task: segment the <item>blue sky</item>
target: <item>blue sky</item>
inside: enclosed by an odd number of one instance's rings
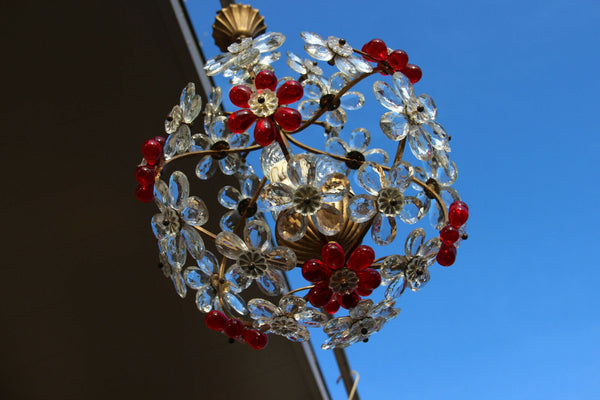
[[[436,100],[439,121],[452,136],[452,158],[460,169],[456,187],[470,207],[469,239],[460,247],[456,264],[450,268],[431,267],[431,281],[421,292],[404,294],[398,305],[403,311],[367,344],[358,343],[347,350],[351,365],[361,374],[359,389],[362,398],[409,399],[600,399],[600,298],[597,289],[600,284],[598,186],[600,179],[597,151],[600,145],[596,110],[600,85],[600,4],[596,1],[412,1],[281,2],[262,0],[251,3],[264,14],[269,30],[284,33],[288,38],[283,47],[306,58],[299,35],[303,30],[343,37],[356,48],[374,37],[384,39],[389,47],[404,49],[425,74],[416,87],[417,93],[428,93]],[[193,0],[186,2],[207,58],[217,54],[210,28],[220,2]],[[368,125],[373,135],[382,134],[376,129],[382,110],[367,88],[365,108],[348,116]],[[334,399],[345,399],[342,387],[334,384],[333,355],[317,349]],[[291,74],[283,59],[274,64],[279,77]]]

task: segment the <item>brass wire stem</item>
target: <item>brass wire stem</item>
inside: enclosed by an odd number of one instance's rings
[[[216,239],[216,235],[213,233],[199,226],[192,226],[201,233],[209,237],[214,240]]]
[[[308,290],[313,288],[315,286],[313,285],[309,286],[307,286],[298,288],[291,291],[286,294],[287,295],[288,295],[304,290]]]
[[[415,183],[420,186],[429,194],[434,197],[436,201],[439,205],[442,210],[443,215],[444,219],[444,225],[448,224],[449,219],[448,218],[448,212],[447,208],[440,195],[428,185],[417,178],[414,177],[410,179]]]
[[[157,169],[156,180],[160,178],[161,173],[165,166],[176,160],[191,156],[200,156],[216,154],[222,154],[224,153],[229,154],[249,152],[261,149],[262,147],[259,145],[254,145],[254,146],[235,148],[224,150],[206,150],[190,152],[178,155],[173,157],[169,160],[166,161]]]
[[[396,153],[393,164],[395,164],[400,161],[402,160],[405,147],[406,143],[406,136],[405,138],[401,140],[398,144],[397,150]]]
[[[336,102],[349,90],[358,83],[369,76],[374,74],[380,71],[380,69],[375,69],[368,73],[364,73],[359,76],[350,82],[336,94],[332,100],[332,104]],[[326,112],[330,111],[324,108],[320,108],[311,118],[303,123],[300,127],[293,131],[287,132],[290,134],[294,134],[299,132],[303,130],[309,126]]]
[[[355,161],[355,160],[345,157],[326,152],[321,150],[310,147],[295,139],[291,136],[287,134],[286,133],[286,138],[292,143],[300,148],[310,152],[316,154],[326,155],[340,161]]]

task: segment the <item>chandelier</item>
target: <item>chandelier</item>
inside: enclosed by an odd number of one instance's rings
[[[310,329],[322,329],[327,336],[322,349],[342,348],[367,339],[399,314],[396,301],[406,290],[419,291],[430,279],[429,268],[436,263],[445,267],[453,265],[460,242],[465,239],[468,208],[452,185],[457,179],[457,166],[449,159],[450,137],[436,119],[437,107],[429,94],[418,94],[415,85],[423,76],[420,67],[409,63],[406,51],[390,49],[383,40],[373,39],[354,47],[342,38],[301,32],[308,59],[287,51],[285,61],[294,76],[280,78],[271,65],[283,56],[279,49],[286,39],[282,33],[267,33],[262,16],[248,5],[232,5],[220,11],[213,27],[215,40],[223,53],[205,62],[207,76],[221,75],[230,79],[230,88],[213,87],[205,105],[192,82],[186,86],[165,121],[166,138],[159,135],[142,143],[142,161],[136,170],[136,197],[143,202],[155,201],[159,211],[152,217],[151,227],[158,241],[160,266],[182,298],[194,290],[197,308],[203,313],[207,327],[259,350],[267,345],[269,335],[280,335],[296,343],[310,339]],[[354,126],[349,114],[361,108],[367,100],[382,105],[373,126]],[[190,194],[190,179],[199,180],[222,205],[208,210],[206,194]],[[290,291],[284,273],[298,268],[307,284]],[[195,177],[175,168],[177,161],[186,158],[195,161]],[[219,233],[204,227],[209,217],[219,221]],[[230,112],[221,108],[222,96],[227,96],[236,109]],[[372,95],[356,90],[367,81],[372,87]],[[410,228],[422,220],[434,233],[428,237],[424,227]],[[371,131],[383,148],[373,148]],[[229,176],[234,185],[222,185],[223,176]]]

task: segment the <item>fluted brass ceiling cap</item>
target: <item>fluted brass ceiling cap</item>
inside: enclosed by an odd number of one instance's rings
[[[213,27],[213,36],[215,43],[223,53],[227,51],[227,47],[241,38],[248,37],[255,37],[265,32],[267,27],[264,21],[264,17],[260,15],[258,10],[253,8],[249,5],[237,4],[233,4],[218,11]]]

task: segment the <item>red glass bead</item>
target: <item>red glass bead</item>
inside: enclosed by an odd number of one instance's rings
[[[311,304],[315,307],[322,307],[326,305],[331,299],[333,295],[332,291],[327,284],[319,284],[310,289],[308,295],[308,299]]]
[[[161,147],[164,147],[164,145],[166,141],[166,139],[162,136],[156,136],[155,135],[154,140],[160,143]]]
[[[228,337],[233,338],[237,338],[241,336],[243,332],[245,327],[243,323],[237,319],[230,319],[225,325],[223,331]]]
[[[293,103],[301,99],[303,95],[303,89],[302,85],[298,82],[294,80],[291,80],[284,83],[277,91],[278,103],[284,105]]]
[[[451,244],[450,245],[442,244],[436,257],[437,262],[442,266],[449,266],[453,264],[455,260],[456,256],[457,250],[455,246]]]
[[[226,325],[229,320],[225,314],[217,310],[213,310],[206,314],[205,319],[205,324],[209,329],[220,332],[224,329]]]
[[[444,244],[445,244],[449,245],[454,243],[457,242],[460,237],[461,233],[459,230],[450,225],[446,226],[440,230],[440,238]]]
[[[248,108],[249,106],[248,101],[253,93],[251,89],[244,85],[238,85],[233,87],[232,87],[229,93],[229,97],[232,103],[237,106],[243,108]]]
[[[136,167],[135,176],[135,180],[141,185],[146,186],[154,183],[155,172],[154,169],[146,165]]]
[[[385,42],[379,39],[373,39],[362,46],[362,51],[368,54],[376,60],[379,61],[385,61],[388,57],[388,50]],[[373,61],[368,58],[363,56],[367,61]]]
[[[308,281],[314,283],[319,282],[328,281],[331,273],[331,270],[325,266],[322,262],[316,259],[310,259],[303,264],[302,269],[302,276]]]
[[[450,206],[449,208],[451,209],[455,207],[462,207],[467,209],[468,210],[469,208],[467,204],[465,202],[461,201],[454,201]]]
[[[394,50],[389,56],[387,61],[392,68],[396,71],[400,71],[405,68],[408,62],[408,57],[407,53],[402,50]]]
[[[291,108],[283,107],[279,107],[274,113],[273,117],[278,124],[283,129],[287,131],[292,131],[296,129],[301,125],[302,121],[302,117],[300,113],[296,110]]]
[[[338,302],[336,297],[333,297],[324,307],[325,311],[328,313],[332,315],[336,313],[339,310],[340,306],[339,302]]]
[[[357,272],[366,268],[370,266],[373,262],[375,258],[375,254],[374,250],[370,247],[365,245],[361,245],[354,250],[350,256],[347,264],[349,268]]]
[[[409,77],[410,82],[413,84],[417,82],[421,79],[422,75],[422,70],[418,66],[409,63],[399,72],[402,72],[408,79]]]
[[[359,295],[364,297],[368,296],[372,294],[373,290],[364,288],[361,288],[360,285],[356,288],[356,291]]]
[[[354,291],[354,292],[340,296],[338,296],[338,301],[341,306],[346,309],[350,309],[356,307],[356,306],[360,301],[360,297],[356,291]]]
[[[449,224],[456,228],[459,228],[467,222],[469,215],[468,207],[466,207],[461,204],[456,205],[453,203],[449,209]]]
[[[235,112],[228,117],[228,126],[231,132],[238,134],[245,132],[254,122],[258,118],[248,109],[243,109]]]
[[[149,202],[153,199],[154,195],[153,193],[154,187],[153,183],[149,185],[139,185],[136,187],[135,194],[136,198],[140,201],[145,203]]]
[[[372,290],[376,289],[381,283],[381,277],[378,271],[372,268],[368,268],[358,273],[359,282],[358,287],[365,289]]]
[[[254,139],[256,143],[263,147],[268,145],[272,143],[276,138],[278,133],[277,128],[273,122],[270,118],[260,118],[256,124],[254,131]]]
[[[322,259],[325,264],[332,269],[337,269],[343,267],[345,264],[345,255],[342,246],[335,242],[328,242],[322,249]]]
[[[142,146],[142,154],[144,158],[149,165],[155,165],[157,161],[160,157],[162,152],[162,148],[161,144],[157,141],[153,139],[148,139]]]
[[[254,83],[257,90],[264,89],[269,89],[275,91],[277,84],[277,79],[275,75],[272,71],[267,70],[263,70],[258,73],[255,79]]]
[[[260,350],[264,348],[268,343],[268,336],[265,334],[258,331],[254,329],[246,328],[243,332],[243,338],[248,345],[252,348],[256,350]]]

